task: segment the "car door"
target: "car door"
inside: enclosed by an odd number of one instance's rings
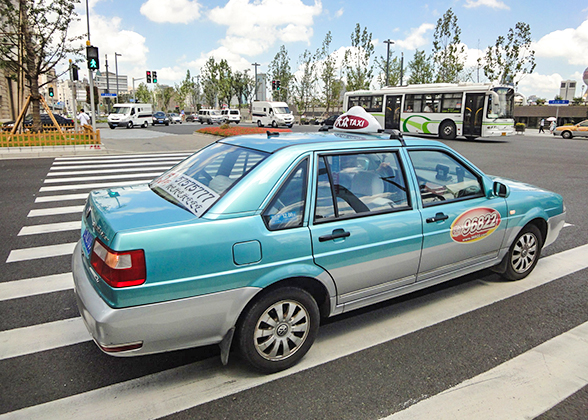
[[[430,149],[408,151],[419,187],[422,209],[423,233],[423,248],[417,281],[425,280],[489,261],[497,257],[506,230],[507,210],[505,198],[487,197],[484,189],[482,175],[466,164],[457,156],[445,150]]]
[[[310,226],[315,263],[330,273],[337,287],[338,304],[352,305],[360,300],[381,294],[401,286],[415,282],[422,244],[421,213],[412,206],[407,187],[406,176],[397,150],[386,150],[378,152],[328,153],[317,154],[314,176],[314,212],[311,216]]]

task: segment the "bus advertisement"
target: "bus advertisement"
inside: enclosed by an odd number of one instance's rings
[[[376,118],[384,129],[397,129],[404,133],[423,134],[438,136],[442,139],[453,139],[457,136],[463,136],[469,139],[480,137],[511,136],[515,134],[514,123],[514,88],[507,86],[502,86],[489,83],[435,83],[382,88],[378,90],[346,92],[344,99],[344,110],[359,105]]]

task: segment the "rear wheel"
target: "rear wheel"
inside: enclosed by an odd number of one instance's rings
[[[506,270],[503,276],[510,280],[519,280],[529,275],[537,264],[543,243],[542,235],[538,228],[534,225],[530,224],[523,228],[511,246],[508,253],[505,257],[507,259],[506,264]]]
[[[271,125],[274,129],[275,127],[276,129],[277,125],[276,121],[272,121]]]
[[[440,125],[439,132],[439,136],[443,139],[447,140],[451,140],[455,139],[456,135],[456,128],[455,124],[451,121],[445,121]]]
[[[259,127],[263,127],[263,123],[262,125],[261,120],[257,120],[257,126]]]
[[[148,127],[148,123],[146,121],[142,124],[142,128],[147,128]]]
[[[571,132],[569,131],[566,131],[562,132],[562,137],[566,139],[572,139],[573,136]]]
[[[245,361],[255,368],[266,373],[272,373],[286,369],[297,363],[311,347],[317,335],[320,315],[317,304],[313,297],[305,290],[294,287],[284,287],[261,295],[244,313],[237,328],[237,342],[241,355]]]

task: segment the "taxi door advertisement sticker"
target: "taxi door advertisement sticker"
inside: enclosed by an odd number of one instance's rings
[[[156,185],[164,190],[176,199],[187,209],[199,218],[211,206],[215,203],[220,196],[216,192],[205,185],[190,177],[184,174],[174,172],[170,172],[154,181],[154,185]]]
[[[480,240],[492,234],[499,226],[501,222],[501,218],[500,214],[497,210],[490,208],[474,208],[463,213],[455,219],[451,226],[450,234],[453,241],[460,243],[468,243]]]

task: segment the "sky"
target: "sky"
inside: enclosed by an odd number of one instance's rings
[[[293,73],[299,68],[299,56],[307,49],[313,53],[321,46],[328,31],[332,33],[331,52],[340,58],[351,45],[351,36],[357,24],[371,32],[376,56],[386,57],[386,40],[395,41],[390,50],[390,58],[404,56],[405,69],[417,48],[431,54],[435,25],[450,7],[457,17],[463,43],[467,52],[466,67],[476,68],[477,58],[484,55],[484,50],[495,43],[498,36],[504,36],[519,22],[529,23],[537,67],[532,74],[522,76],[517,89],[523,94],[552,99],[558,94],[561,80],[577,80],[576,96],[580,96],[584,87],[583,74],[588,65],[588,3],[584,0],[460,0],[429,1],[285,0],[82,0],[76,8],[79,20],[70,27],[71,36],[85,34],[89,17],[91,43],[99,48],[101,70],[105,71],[105,53],[108,57],[109,71],[115,72],[115,53],[119,54],[117,61],[119,75],[127,75],[130,87],[133,79],[145,78],[145,70],[157,71],[159,83],[173,86],[182,82],[188,69],[192,76],[198,75],[206,60],[213,55],[217,61],[225,58],[233,70],[254,70],[253,63],[259,63],[258,72],[264,73],[282,45],[287,49]],[[476,81],[488,81],[481,70],[473,73]],[[82,62],[83,73],[88,73]]]

